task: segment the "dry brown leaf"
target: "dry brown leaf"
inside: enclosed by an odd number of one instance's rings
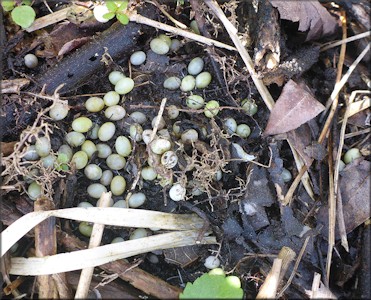
[[[370,190],[370,173],[371,163],[368,161],[361,158],[354,161],[348,165],[346,167],[340,174],[340,188],[343,204],[344,220],[347,234],[352,231],[357,227],[371,217],[369,196]],[[328,235],[328,209],[326,205],[320,208],[317,218],[319,222],[325,225],[322,231],[323,235],[327,237]],[[338,229],[336,231],[336,238],[340,238]]]
[[[318,39],[324,36],[332,34],[335,32],[337,25],[335,18],[331,16],[329,12],[317,1],[303,1],[269,0],[273,7],[277,8],[280,14],[280,18],[294,22],[299,22],[298,30],[302,32],[308,31],[306,41]]]
[[[297,128],[315,117],[326,108],[319,102],[308,92],[297,84],[291,79],[284,87],[282,92],[271,112],[264,134],[265,135],[271,135],[284,133]]]

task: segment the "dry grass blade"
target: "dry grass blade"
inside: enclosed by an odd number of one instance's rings
[[[133,12],[129,14],[128,13],[130,21],[146,25],[153,27],[178,35],[188,38],[192,40],[200,42],[207,45],[211,46],[213,45],[217,47],[222,48],[233,51],[236,51],[236,48],[226,44],[217,41],[212,39],[207,38],[197,34],[165,24],[152,20],[134,12]]]
[[[169,248],[187,246],[196,244],[196,239],[198,235],[198,230],[190,230],[188,231],[179,231],[168,233],[160,234],[148,237],[111,244],[89,249],[59,254],[43,258],[33,257],[29,258],[17,257],[11,259],[11,263],[10,274],[31,276],[52,274],[56,273],[65,272],[91,267],[99,266],[117,260],[152,251]],[[216,244],[216,237],[209,237],[205,236],[202,241],[205,244]]]
[[[35,212],[24,215],[8,227],[0,234],[0,238],[2,242],[1,247],[1,256],[3,256],[10,248],[13,245],[29,231],[41,222],[48,218],[53,216],[67,219],[97,223],[114,226],[146,228],[155,227],[168,230],[182,230],[201,229],[203,225],[203,220],[196,215],[185,215],[165,213],[154,211],[133,209],[117,208],[110,207],[108,208],[91,207],[89,208],[72,208],[49,211]]]
[[[77,288],[75,296],[75,299],[87,298],[92,276],[93,276],[94,267],[89,267],[82,270]],[[89,243],[89,248],[94,248],[100,245],[103,234],[104,229],[104,225],[95,223],[93,226],[91,237]],[[98,204],[99,202],[99,207],[109,207],[110,202],[112,194],[111,191],[107,193],[103,193],[100,198]]]
[[[282,259],[278,258],[274,259],[273,265],[269,273],[260,289],[258,294],[255,299],[273,299],[276,297],[277,287],[278,289],[280,275],[282,264]]]
[[[368,32],[361,33],[336,42],[332,42],[328,44],[322,46],[320,50],[322,52],[330,49],[341,45],[347,43],[358,40],[359,39],[367,37],[371,35],[371,31],[366,31]]]

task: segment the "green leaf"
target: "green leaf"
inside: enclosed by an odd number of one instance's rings
[[[12,9],[13,11],[14,5],[14,1],[12,0],[3,0],[1,3],[2,6],[4,11],[7,12],[11,11]]]
[[[110,20],[114,18],[115,17],[115,13],[114,12],[110,12],[103,15],[104,20],[105,19]]]
[[[119,14],[116,14],[117,19],[124,25],[128,24],[129,22],[129,17],[128,19],[127,15],[121,13],[117,13]]]
[[[105,4],[110,12],[116,12],[116,11],[118,7],[115,2],[111,1],[106,1],[106,3]]]
[[[18,6],[12,10],[11,15],[13,21],[24,29],[30,27],[34,21],[36,16],[36,14],[33,8],[29,6]]]
[[[119,7],[118,5],[120,11],[126,10],[127,9],[128,1],[122,1],[120,5],[119,3]]]
[[[207,273],[196,279],[194,283],[187,283],[187,284],[183,292],[179,295],[179,299],[242,299],[243,295],[243,290],[239,287],[237,287],[236,283],[232,280],[233,284],[231,284],[230,280],[226,277],[222,275],[211,275]]]

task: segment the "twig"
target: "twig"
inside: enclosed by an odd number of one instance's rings
[[[361,33],[336,42],[332,42],[329,44],[323,45],[320,50],[320,52],[322,52],[338,46],[343,44],[351,42],[371,35],[371,31],[366,31],[368,32]]]
[[[298,257],[296,261],[292,272],[287,282],[280,292],[278,294],[276,297],[276,299],[280,298],[284,295],[283,294],[291,284],[292,281],[295,275],[305,251],[310,238],[310,236],[307,236],[299,253]]]
[[[75,299],[82,299],[87,298],[92,277],[94,271],[94,267],[90,267],[82,269],[80,277],[75,296]],[[97,247],[100,245],[105,225],[104,224],[94,223],[88,249]],[[108,192],[102,194],[99,200],[99,207],[108,207],[110,202],[112,193]]]
[[[282,263],[282,259],[278,258],[277,258],[275,259],[274,260],[273,265],[264,282],[260,289],[259,293],[256,297],[256,299],[275,299],[276,297],[276,293],[278,286]]]
[[[158,128],[159,125],[164,111],[167,99],[168,98],[163,98],[161,102],[160,108],[158,113],[156,117],[156,121],[153,127],[153,130],[150,139],[150,143],[155,138]]]
[[[237,34],[238,31],[233,25],[227,18],[224,13],[216,2],[212,0],[204,0],[205,4],[209,7],[220,20],[223,24],[229,35],[235,45],[247,68],[255,85],[257,88],[261,96],[269,110],[273,110],[272,109],[274,105],[274,101],[267,88],[263,83],[261,79],[259,79],[254,69],[254,65],[250,56],[238,37]]]
[[[337,65],[337,72],[336,81],[335,79],[336,85],[341,79],[341,78],[343,70],[343,66],[345,58],[346,50],[346,43],[345,43],[341,45],[341,46],[338,64]],[[322,116],[324,116],[331,105],[332,105],[332,109],[333,113],[336,110],[338,102],[339,94],[337,94],[334,98],[330,97],[327,101],[326,106],[326,108],[322,114]],[[346,39],[347,35],[347,26],[346,21],[345,12],[341,12],[342,32],[342,40]]]
[[[178,28],[165,24],[152,20],[141,15],[135,12],[130,12],[132,13],[128,13],[130,21],[146,25],[160,29],[165,31],[170,32],[176,35],[180,35],[186,38],[200,42],[204,44],[211,45],[233,51],[236,51],[237,49],[229,45],[219,42],[215,40],[206,38],[200,35]]]
[[[329,175],[328,208],[328,246],[326,262],[326,272],[325,285],[329,288],[329,283],[331,267],[333,250],[335,243],[335,236],[336,214],[336,195],[334,187],[334,175],[333,154],[332,135],[330,132],[328,140],[328,159]]]

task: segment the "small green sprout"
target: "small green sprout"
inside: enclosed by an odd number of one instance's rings
[[[236,276],[226,276],[223,270],[219,268],[216,268],[196,279],[193,284],[188,282],[183,292],[179,295],[179,299],[242,299],[243,295],[243,291],[241,288],[241,284],[240,279]]]
[[[129,19],[127,15],[125,14],[126,8],[127,10],[128,1],[124,1],[116,2],[107,1],[106,4],[107,7],[109,12],[103,15],[103,18],[110,20],[114,18],[116,16],[117,19],[124,25],[128,24],[129,23]]]
[[[11,16],[13,21],[24,29],[30,27],[33,23],[35,19],[36,15],[34,9],[30,6],[31,2],[30,0],[26,0],[22,1],[21,5],[17,6],[14,5],[16,4],[14,0],[5,0],[1,2],[2,8],[3,6],[4,11],[9,12],[11,11]]]

